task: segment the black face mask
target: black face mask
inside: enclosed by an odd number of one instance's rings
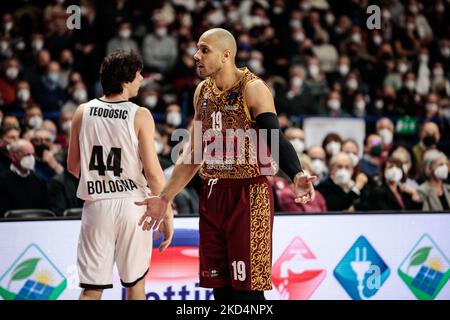
[[[50,148],[48,146],[44,144],[39,144],[41,145],[35,145],[34,147],[36,156],[39,158],[42,158],[43,154],[43,153],[45,150],[49,150]]]
[[[431,135],[426,136],[423,140],[423,144],[427,147],[430,147],[436,145],[437,143],[437,141],[435,137]]]
[[[373,146],[370,150],[370,154],[373,156],[377,157],[381,155],[382,151],[382,148],[380,144]]]

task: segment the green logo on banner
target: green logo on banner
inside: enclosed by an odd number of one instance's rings
[[[433,300],[446,284],[450,277],[450,262],[430,236],[425,233],[421,238],[408,255],[399,267],[398,272],[399,276],[418,299],[423,300]]]
[[[407,117],[403,117],[405,118],[400,118],[397,120],[396,127],[396,134],[401,135],[415,135],[417,132],[417,121],[415,118]]]
[[[67,283],[66,279],[63,275],[36,244],[30,244],[24,251],[0,278],[0,296],[6,300],[56,300],[66,287]]]

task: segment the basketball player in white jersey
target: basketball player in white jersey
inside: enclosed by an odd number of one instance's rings
[[[152,194],[159,194],[165,182],[164,175],[159,163],[154,143],[155,124],[150,112],[127,100],[137,95],[141,81],[142,59],[134,53],[119,50],[106,57],[101,65],[100,76],[104,96],[81,105],[77,108],[72,121],[68,158],[68,170],[80,179],[77,196],[85,201],[82,213],[82,223],[78,246],[77,263],[82,291],[79,299],[100,299],[104,288],[112,288],[113,266],[116,262],[122,284],[126,289],[127,299],[145,299],[144,279],[148,271],[152,248],[151,232],[142,230],[137,223],[144,224],[144,228],[148,222],[138,222],[147,208],[134,204],[145,199],[150,193],[149,186]],[[173,213],[169,208],[159,227],[156,237],[162,232],[165,236],[159,248],[162,252],[169,246],[173,235]]]

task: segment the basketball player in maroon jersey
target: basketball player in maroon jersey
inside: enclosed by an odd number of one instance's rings
[[[200,220],[199,224],[200,240],[200,283],[202,287],[213,288],[215,300],[234,299],[264,300],[264,290],[271,290],[272,286],[271,276],[272,254],[273,196],[267,181],[268,167],[259,158],[255,161],[250,161],[253,155],[258,154],[257,147],[246,139],[231,153],[244,155],[239,161],[223,162],[213,161],[224,155],[229,156],[227,152],[217,152],[216,143],[228,143],[236,139],[236,135],[230,136],[225,132],[240,129],[245,132],[267,130],[266,141],[257,141],[272,147],[274,142],[278,150],[271,149],[271,154],[278,153],[278,166],[293,180],[297,197],[295,201],[305,203],[314,199],[314,189],[312,183],[317,177],[307,175],[303,172],[294,148],[281,132],[276,114],[273,97],[267,85],[247,68],[237,68],[235,64],[236,42],[232,34],[225,29],[215,28],[204,32],[197,43],[198,49],[194,56],[196,62],[198,75],[206,79],[197,86],[194,96],[195,121],[201,121],[202,161],[196,163],[195,158],[197,133],[192,128],[190,142],[174,168],[172,176],[160,194],[135,204],[148,207],[140,222],[146,231],[161,221],[171,200],[182,190],[198,171],[205,182],[200,195]],[[276,131],[278,138],[276,142],[272,141],[270,132]],[[214,133],[219,133],[219,139]]]

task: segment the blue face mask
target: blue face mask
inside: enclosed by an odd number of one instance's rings
[[[59,74],[57,73],[49,73],[47,76],[50,82],[53,82],[51,83],[56,84],[59,80]]]

